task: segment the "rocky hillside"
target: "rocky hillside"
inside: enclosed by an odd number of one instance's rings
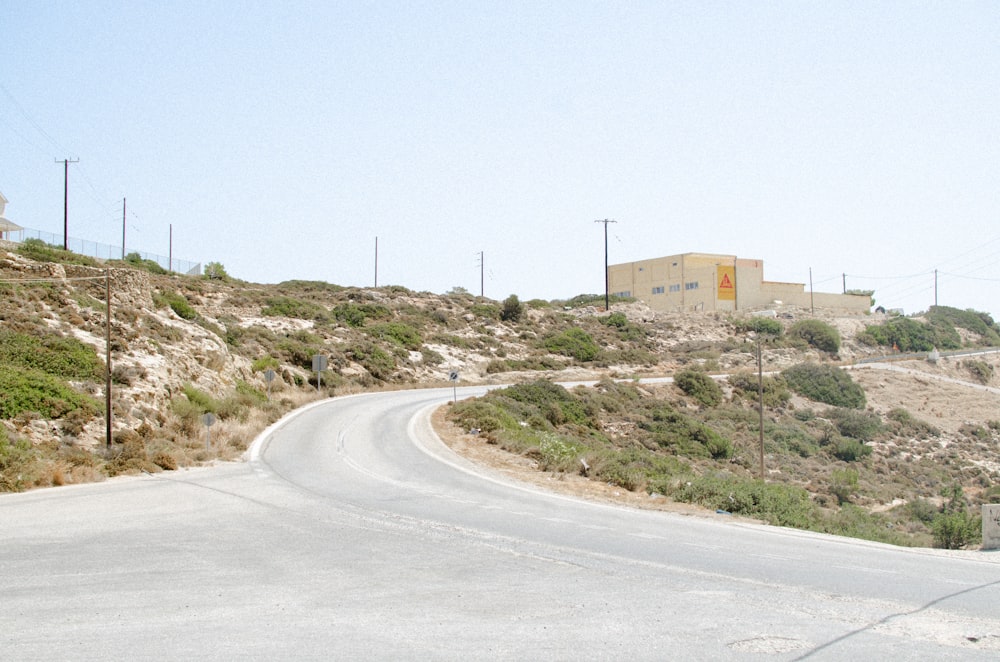
[[[995,344],[995,326],[933,320],[916,331],[882,315],[843,317],[786,308],[754,316],[701,313],[657,313],[638,302],[613,302],[611,311],[603,311],[603,297],[580,297],[567,301],[492,301],[460,290],[445,294],[419,293],[397,286],[361,289],[303,280],[265,286],[239,281],[217,269],[214,278],[169,275],[135,257],[106,265],[39,244],[0,246],[1,312],[6,350],[0,353],[0,416],[6,441],[0,440],[1,489],[19,489],[93,479],[126,471],[167,469],[239,455],[258,431],[290,409],[310,399],[360,390],[445,385],[452,371],[465,383],[516,383],[540,378],[559,381],[670,376],[689,367],[715,375],[756,369],[755,343],[761,341],[763,370],[774,373],[805,362],[843,366],[892,354],[891,368],[860,364],[849,372],[867,394],[866,410],[882,417],[901,407],[939,432],[926,438],[895,437],[877,443],[900,447],[907,457],[952,463],[983,489],[1000,475],[996,442],[1000,436],[997,355],[955,356],[944,354],[930,362],[923,351],[906,360],[898,343],[912,341],[920,329],[936,329],[940,342],[967,349]],[[104,449],[105,273],[111,291],[111,360],[114,444]],[[773,335],[795,329],[805,320],[817,320],[840,334],[836,352],[820,346],[806,333]],[[319,393],[311,361],[318,354],[328,361]],[[216,419],[207,449],[202,415],[209,411]],[[875,324],[895,329],[891,342],[869,330]],[[797,394],[790,407],[816,407]]]

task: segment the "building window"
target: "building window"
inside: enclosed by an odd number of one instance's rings
[[[618,297],[625,298],[631,297],[631,291],[620,291],[622,292],[618,292],[612,293],[612,296]]]
[[[652,290],[652,294],[654,295],[658,294],[662,294],[665,292],[665,288],[662,286],[658,286],[660,287],[653,287]]]
[[[694,290],[698,289],[699,283],[696,281],[692,282],[689,282],[685,283],[685,290]]]
[[[671,284],[669,287],[669,292],[673,293],[678,292],[680,292],[680,284]]]

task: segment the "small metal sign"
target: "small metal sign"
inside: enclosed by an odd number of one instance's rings
[[[312,366],[317,375],[317,391],[321,390],[322,375],[322,371],[326,369],[328,364],[328,356],[317,354],[312,357]]]
[[[212,412],[208,412],[202,415],[201,420],[206,428],[206,450],[210,449],[211,445],[210,430],[211,426],[218,420]]]
[[[275,371],[272,369],[268,369],[264,371],[264,376],[267,386],[267,399],[270,400],[270,395],[271,385],[276,375]]]
[[[458,381],[459,377],[459,373],[456,371],[451,371],[449,374],[449,380],[453,382]]]

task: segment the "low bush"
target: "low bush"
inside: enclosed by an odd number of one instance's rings
[[[261,315],[275,317],[286,317],[306,320],[325,321],[329,314],[324,307],[312,302],[285,296],[267,298],[266,304],[261,310]]]
[[[24,439],[10,441],[4,428],[0,425],[0,492],[16,492],[24,490],[34,485],[35,477],[39,469],[37,463],[38,455],[37,451],[28,440]]]
[[[95,415],[99,408],[97,401],[86,395],[76,391],[63,381],[39,370],[0,365],[0,418],[10,419],[24,412],[34,412],[47,419],[59,418],[72,411],[79,410],[86,414]]]
[[[727,459],[733,456],[733,447],[731,441],[723,437],[706,425],[668,406],[661,406],[652,412],[651,420],[640,423],[640,428],[650,433],[654,442],[664,448],[671,449],[682,455],[718,459]]]
[[[360,304],[351,302],[335,306],[331,312],[333,318],[342,324],[352,327],[361,327],[365,325],[368,320],[383,320],[392,318],[392,311],[385,306],[376,304]]]
[[[743,333],[752,333],[762,334],[774,337],[780,337],[783,333],[783,326],[778,320],[770,318],[757,316],[735,320],[733,324],[737,331]]]
[[[183,295],[175,292],[154,292],[153,297],[154,304],[158,307],[169,307],[181,318],[187,320],[195,320],[198,316],[197,312]]]
[[[542,342],[543,347],[549,352],[571,357],[581,362],[587,362],[595,360],[600,352],[600,347],[588,333],[578,327],[572,327],[565,330],[546,337]]]
[[[862,408],[867,404],[864,391],[851,377],[847,372],[834,366],[811,363],[804,363],[785,369],[782,374],[791,389],[797,393],[812,400],[837,407]]]
[[[675,385],[688,396],[693,398],[706,407],[714,407],[721,403],[723,398],[722,391],[717,382],[704,372],[687,368],[677,373],[674,378]]]
[[[142,258],[138,252],[133,252],[125,256],[124,260],[127,264],[152,273],[160,275],[166,274],[168,270],[164,269],[157,261]]]
[[[981,517],[964,511],[939,513],[930,524],[936,547],[947,549],[960,549],[970,544],[978,542],[981,538],[981,530],[982,526]]]
[[[781,409],[792,399],[786,380],[780,375],[762,377],[764,407]],[[727,381],[733,388],[736,396],[755,401],[759,400],[759,384],[758,375],[747,371],[742,371],[728,376]]]
[[[385,381],[391,377],[396,367],[396,361],[393,355],[372,343],[363,343],[350,347],[346,353],[348,358],[358,363],[374,378],[381,381]]]
[[[902,352],[928,352],[934,349],[958,349],[961,345],[961,339],[954,327],[941,320],[935,325],[925,324],[909,318],[899,317],[888,320],[880,325],[870,325],[857,337],[861,341],[870,345],[890,347]]]
[[[993,366],[984,361],[980,360],[969,359],[961,362],[961,364],[977,382],[984,385],[989,383],[993,376]]]
[[[509,322],[517,322],[522,318],[524,311],[524,306],[520,301],[516,295],[512,294],[504,300],[499,316],[502,321]]]
[[[834,355],[839,351],[841,340],[839,332],[832,326],[819,320],[811,319],[797,322],[788,329],[788,336],[801,339],[811,346]]]
[[[104,364],[98,357],[94,348],[81,342],[75,338],[50,334],[42,336],[30,335],[0,328],[0,365],[15,366],[39,371],[55,377],[78,380],[97,379],[103,374]]]
[[[760,519],[774,525],[811,529],[815,527],[819,518],[817,507],[813,504],[807,491],[800,487],[764,482],[759,480],[739,479],[727,474],[714,474],[694,478],[678,487],[671,495],[679,501],[694,503],[710,508]]]
[[[864,442],[872,441],[883,431],[884,427],[881,417],[871,412],[845,408],[836,408],[827,413],[841,435]]]
[[[854,462],[862,459],[871,454],[872,449],[859,440],[845,437],[836,437],[831,440],[830,447],[830,453],[835,457],[845,462]]]
[[[29,238],[18,244],[17,252],[27,258],[41,262],[52,262],[66,264],[75,264],[96,267],[102,266],[96,259],[66,250],[59,246],[51,245],[38,238]]]
[[[408,324],[400,322],[388,322],[374,325],[367,328],[367,332],[372,336],[389,342],[412,351],[419,351],[423,343],[423,340],[418,330]]]

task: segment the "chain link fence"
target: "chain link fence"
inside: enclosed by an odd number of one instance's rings
[[[190,275],[202,275],[202,264],[138,250],[123,251],[121,246],[108,245],[69,236],[67,239],[68,249],[72,252],[103,260],[120,260],[126,255],[138,254],[141,259],[155,262],[165,270]],[[64,242],[63,236],[30,228],[23,228],[18,231],[3,233],[8,241],[19,243],[27,239],[37,239],[54,246],[63,247]]]

